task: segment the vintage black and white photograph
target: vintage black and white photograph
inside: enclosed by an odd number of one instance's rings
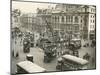
[[[96,7],[95,5],[75,4],[71,4],[53,3],[45,2],[25,1],[12,1],[11,8],[11,73],[14,74],[25,74],[42,73],[71,71],[88,70],[96,69]]]

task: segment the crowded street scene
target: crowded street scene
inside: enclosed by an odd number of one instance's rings
[[[12,74],[26,74],[39,73],[54,72],[69,71],[88,70],[95,69],[96,67],[96,10],[95,6],[91,5],[64,4],[50,3],[29,2],[24,2],[12,1],[12,14],[11,19],[12,17],[11,30],[11,70]]]

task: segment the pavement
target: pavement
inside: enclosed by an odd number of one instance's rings
[[[14,39],[11,40],[12,44],[12,46],[11,50],[13,51],[14,49],[14,56],[12,56],[12,61],[10,62],[12,62],[11,66],[12,70],[12,73],[15,73],[17,69],[16,64],[16,63],[26,60],[26,55],[29,54],[33,55],[34,59],[33,58],[34,62],[35,63],[40,66],[44,68],[48,71],[57,71],[56,68],[57,62],[57,58],[60,58],[58,57],[54,58],[50,63],[44,63],[43,58],[44,60],[44,54],[43,50],[37,47],[32,47],[30,48],[30,52],[28,53],[24,53],[23,50],[23,46],[21,41],[20,43],[21,39],[19,38],[16,39],[17,43],[16,44]],[[79,57],[83,58],[83,57],[86,53],[90,53],[89,54],[91,57],[90,61],[89,59],[89,64],[88,69],[94,69],[95,68],[95,64],[93,63],[92,58],[96,59],[95,58],[95,51],[96,53],[95,48],[93,48],[89,46],[90,47],[81,47],[81,49],[79,49]],[[14,57],[18,51],[19,55],[19,57]],[[82,45],[85,44],[85,41],[82,41]],[[60,51],[60,48],[58,48],[58,51]],[[66,48],[65,50],[67,50]]]

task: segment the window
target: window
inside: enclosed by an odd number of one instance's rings
[[[59,21],[59,15],[58,17],[58,23]]]
[[[92,24],[92,19],[91,22]]]
[[[67,22],[70,22],[70,16],[67,16]]]
[[[94,29],[94,24],[93,27]]]
[[[70,30],[72,30],[72,26],[70,26]]]
[[[94,11],[95,13],[95,8]]]
[[[91,11],[92,13],[92,8]]]
[[[55,22],[57,22],[57,17],[55,15]]]
[[[75,19],[75,23],[78,23],[78,17],[76,15]]]
[[[53,15],[52,17],[52,21],[54,24],[55,19]]]
[[[81,23],[81,27],[82,29],[82,25]]]
[[[71,22],[73,22],[73,16],[71,16]]]
[[[75,26],[75,31],[79,30],[79,27],[77,26]]]
[[[95,12],[95,9],[91,8],[91,12]]]
[[[66,24],[66,30],[68,30],[68,26]]]
[[[68,22],[68,17],[66,15],[66,22]]]
[[[94,19],[93,22],[94,24]]]
[[[62,22],[64,22],[64,16],[62,16]]]
[[[71,16],[69,16],[69,22],[71,22]]]
[[[93,27],[91,24],[90,26],[91,30]]]
[[[92,14],[91,17],[92,19]]]
[[[69,22],[69,16],[66,16],[66,22]]]
[[[68,30],[70,30],[70,26],[68,26]]]
[[[69,16],[69,22],[72,22],[72,16]]]
[[[82,24],[82,19],[81,22]]]

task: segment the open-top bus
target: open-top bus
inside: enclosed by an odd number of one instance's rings
[[[88,67],[88,61],[78,57],[66,54],[66,55],[61,56],[63,57],[58,58],[58,60],[56,68],[62,70],[62,71],[67,70],[78,70],[87,69]]]
[[[30,74],[38,72],[46,72],[46,69],[45,69],[41,67],[36,64],[29,61],[23,61],[18,63],[17,64],[17,74]]]

